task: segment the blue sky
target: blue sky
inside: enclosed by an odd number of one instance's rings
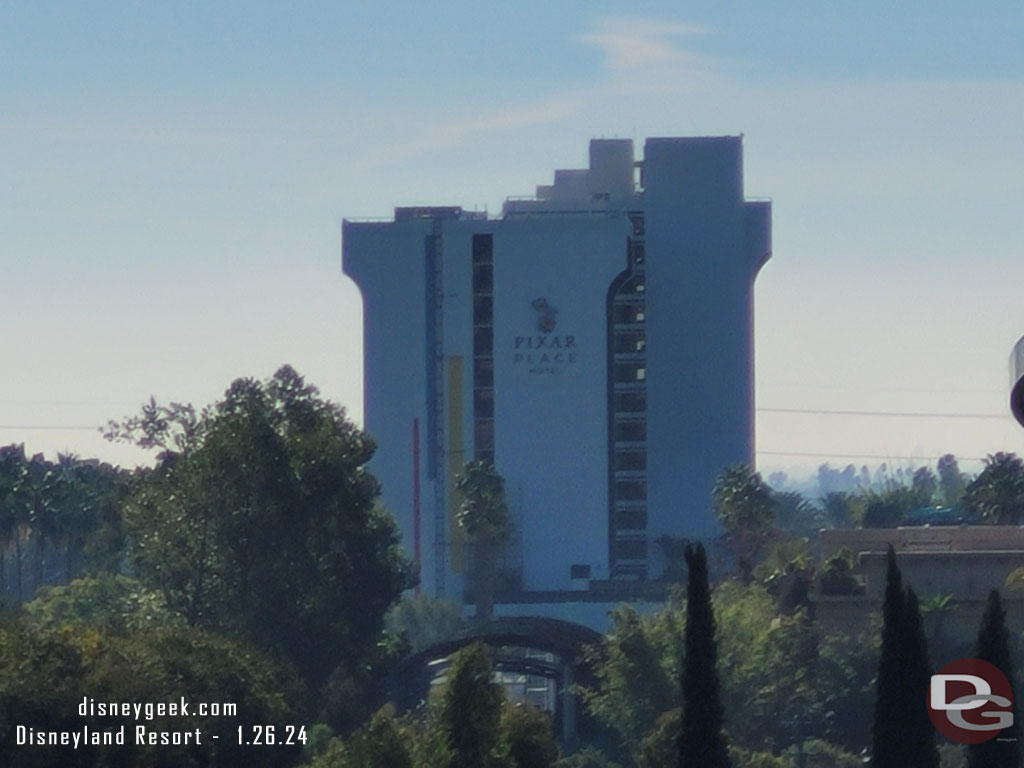
[[[0,387],[0,444],[24,441],[31,452],[67,450],[131,464],[140,456],[84,430],[26,428],[89,426],[133,412],[147,396],[210,403],[238,375],[264,377],[288,361],[358,418],[361,414],[359,291],[340,273],[340,218],[388,215],[395,204],[457,204],[497,212],[505,196],[529,193],[558,167],[582,166],[589,138],[744,133],[747,195],[774,200],[774,255],[757,280],[756,308],[759,463],[764,470],[867,463],[952,452],[967,458],[1024,447],[1006,406],[1009,350],[1024,330],[1024,232],[1021,127],[1024,123],[1024,11],[1018,3],[773,3],[590,2],[471,4],[277,2],[273,3],[0,2],[0,300],[4,309]],[[769,409],[959,414],[954,418],[793,413]]]

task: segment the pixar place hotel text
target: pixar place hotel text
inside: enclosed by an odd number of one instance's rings
[[[228,740],[242,746],[267,747],[305,744],[307,736],[305,725],[286,724],[239,725],[230,736],[207,733],[195,726],[193,718],[236,718],[239,714],[237,704],[229,702],[190,702],[183,697],[175,701],[151,702],[105,702],[84,696],[77,708],[77,715],[84,720],[82,727],[64,730],[47,730],[14,724],[15,745],[23,748],[60,746],[75,749],[93,746],[161,746],[206,745]],[[105,718],[130,722],[117,724],[113,721],[109,727],[97,727],[94,723]],[[165,728],[168,722],[173,723],[180,718],[181,727]],[[158,729],[153,725],[157,718],[164,726]]]

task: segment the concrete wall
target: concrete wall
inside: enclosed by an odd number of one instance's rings
[[[745,204],[742,185],[742,148],[740,136],[691,139],[649,139],[645,144],[643,209],[646,219],[648,339],[649,536],[653,539],[662,534],[708,539],[719,531],[710,509],[710,495],[715,478],[728,464],[753,463],[753,278],[771,249],[768,204]]]
[[[606,295],[610,282],[626,267],[629,220],[620,214],[598,218],[575,216],[516,217],[500,222],[494,238],[495,462],[511,495],[521,500],[524,588],[532,590],[572,589],[570,565],[589,565],[592,579],[608,577],[608,480]],[[540,298],[556,311],[554,328],[546,332],[538,327],[539,313],[531,304]]]
[[[823,557],[830,557],[845,547],[855,554],[863,552],[886,552],[890,543],[897,553],[904,551],[938,551],[1024,550],[1024,526],[981,526],[915,526],[886,529],[846,529],[822,530],[820,534]]]

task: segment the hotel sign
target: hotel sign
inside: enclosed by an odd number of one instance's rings
[[[576,336],[553,333],[557,325],[558,308],[552,305],[543,297],[538,297],[531,302],[531,308],[537,313],[536,322],[536,334],[514,336],[513,349],[513,364],[525,367],[530,375],[554,375],[561,374],[567,366],[575,365],[577,361]]]

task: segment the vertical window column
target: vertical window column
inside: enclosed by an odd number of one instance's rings
[[[493,265],[493,236],[489,234],[477,234],[472,237],[473,353],[473,397],[474,459],[488,461],[493,467],[495,442],[494,427],[494,356],[493,312],[494,292]]]
[[[634,233],[628,242],[628,267],[614,282],[609,293],[608,319],[609,329],[608,375],[609,381],[609,493],[610,499],[609,540],[610,572],[613,578],[646,578],[648,570],[647,514],[646,303],[644,221],[642,212],[630,213]]]

